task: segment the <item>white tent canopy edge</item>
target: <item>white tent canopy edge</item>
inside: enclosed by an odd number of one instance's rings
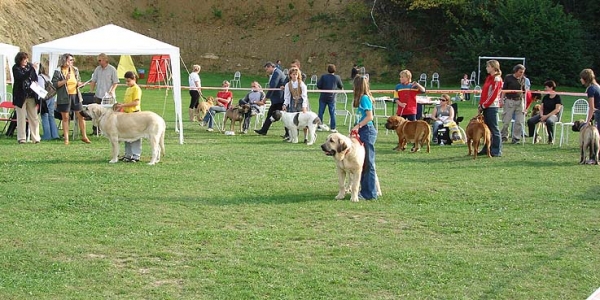
[[[5,71],[8,66],[11,79],[10,82],[14,82],[14,76],[12,72],[12,67],[14,63],[14,59],[17,54],[20,50],[20,48],[16,46],[10,45],[8,44],[0,43],[0,71],[1,69],[0,76],[0,98],[3,102],[8,91],[6,85],[7,80]]]
[[[175,131],[179,133],[179,142],[183,145],[183,134],[181,92],[180,55],[179,48],[121,27],[112,24],[111,24],[67,37],[36,45],[32,47],[32,57],[31,61],[40,61],[42,54],[49,54],[49,63],[48,70],[53,70],[58,64],[59,56],[64,53],[70,53],[74,55],[86,55],[93,56],[102,53],[109,55],[121,55],[125,54],[134,55],[153,55],[160,54],[169,55],[173,74],[173,92],[175,111]]]
[[[480,85],[481,64],[482,59],[489,60],[513,60],[522,61],[522,63],[525,67],[525,58],[523,57],[497,57],[483,56],[479,56],[478,63],[478,72],[477,85]]]

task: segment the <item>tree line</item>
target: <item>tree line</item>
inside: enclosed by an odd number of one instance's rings
[[[360,16],[364,31],[373,43],[387,47],[388,64],[401,68],[410,65],[412,60],[418,59],[423,52],[433,55],[444,64],[440,66],[448,73],[457,75],[467,71],[463,67],[477,65],[479,56],[525,57],[528,77],[534,82],[540,83],[549,78],[562,85],[579,85],[579,72],[586,67],[597,70],[600,65],[600,17],[600,1],[592,0],[520,0],[362,0],[368,14]]]

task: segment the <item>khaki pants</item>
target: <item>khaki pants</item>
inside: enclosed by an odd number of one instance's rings
[[[39,127],[39,123],[38,114],[36,106],[36,102],[34,98],[26,98],[21,108],[14,106],[17,113],[17,140],[25,142],[27,138],[27,134],[26,130],[27,120],[29,120],[29,126],[31,134],[31,138],[32,142],[40,142]]]
[[[504,101],[502,117],[503,126],[501,132],[502,138],[508,139],[508,129],[511,124],[511,120],[512,120],[514,116],[515,123],[512,132],[512,140],[515,141],[521,140],[523,136],[524,122],[524,100],[513,100],[505,98]]]

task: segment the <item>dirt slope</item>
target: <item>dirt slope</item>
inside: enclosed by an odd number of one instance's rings
[[[40,0],[0,0],[0,42],[14,44],[29,52],[33,45],[98,27],[110,23],[118,25],[180,47],[183,60],[189,66],[198,62],[205,71],[233,72],[238,69],[244,73],[263,73],[262,66],[266,60],[282,60],[284,65],[297,58],[302,61],[302,69],[309,74],[319,74],[325,71],[327,62],[336,64],[344,77],[354,61],[365,62],[374,73],[386,72],[386,68],[377,50],[362,46],[357,27],[348,15],[347,5],[356,1],[341,0],[301,1],[261,0],[231,0],[227,1],[211,0],[200,1],[196,0],[141,0],[125,1],[109,0],[95,1],[87,0],[69,1],[57,6],[56,1]]]

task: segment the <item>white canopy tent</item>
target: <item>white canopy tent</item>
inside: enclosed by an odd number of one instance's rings
[[[31,61],[40,61],[42,54],[49,54],[49,63],[48,70],[52,70],[57,66],[59,57],[62,53],[70,53],[74,55],[96,55],[103,53],[110,55],[120,55],[124,54],[137,55],[151,55],[162,54],[169,55],[171,60],[173,76],[173,93],[175,109],[175,129],[179,134],[179,138],[180,144],[183,144],[182,110],[181,97],[180,52],[179,48],[118,26],[110,24],[98,28],[38,45],[32,46],[32,57]]]
[[[8,92],[6,84],[7,80],[6,75],[6,68],[8,67],[10,75],[10,83],[14,82],[14,76],[12,72],[12,67],[14,63],[14,59],[17,54],[20,50],[19,47],[7,44],[0,43],[0,71],[1,69],[0,76],[0,100],[4,100],[7,92]]]
[[[496,57],[480,56],[478,62],[478,72],[477,85],[480,85],[481,64],[481,62],[483,59],[488,60],[509,60],[522,61],[522,63],[525,67],[525,58],[523,57]]]

